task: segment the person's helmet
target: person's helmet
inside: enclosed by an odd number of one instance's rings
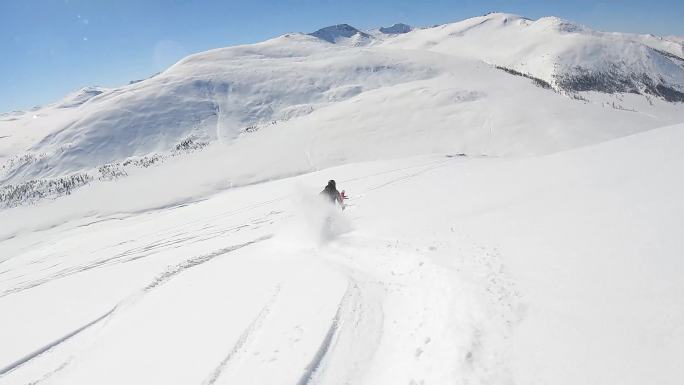
[[[329,180],[328,182],[328,186],[331,186],[332,188],[336,188],[336,184],[335,180]]]

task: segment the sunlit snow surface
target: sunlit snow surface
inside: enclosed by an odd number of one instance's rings
[[[512,15],[494,14],[453,24],[389,35],[376,31],[331,39],[335,44],[302,34],[290,34],[258,44],[214,50],[193,55],[150,79],[116,89],[85,88],[41,109],[0,115],[0,187],[82,173],[97,175],[100,166],[161,157],[152,167],[130,167],[118,178],[97,178],[67,195],[0,209],[0,384],[569,384],[680,384],[684,375],[684,258],[683,105],[641,94],[586,92],[570,94],[535,86],[534,80],[495,68],[501,66],[553,83],[555,70],[578,64],[597,70],[612,61],[682,86],[676,39],[597,32],[553,17],[532,21]],[[350,195],[345,211],[322,204],[317,194],[331,177]],[[189,138],[207,146],[176,156],[167,155]]]
[[[129,383],[200,384],[338,384],[432,383],[677,384],[684,374],[679,358],[684,354],[684,265],[681,257],[684,210],[681,172],[684,126],[679,125],[557,155],[519,160],[432,156],[355,164],[229,190],[193,202],[157,209],[141,210],[132,203],[120,203],[118,214],[98,214],[96,209],[83,218],[50,225],[33,219],[48,211],[39,205],[9,211],[12,226],[3,225],[0,271],[0,367],[0,383],[113,384]],[[316,192],[332,176],[349,192],[351,205],[343,213],[319,204]],[[103,204],[118,197],[86,188],[53,203],[53,209],[69,211],[96,193]],[[153,187],[131,179],[117,182],[143,193]],[[326,216],[334,218],[332,229],[324,224]]]

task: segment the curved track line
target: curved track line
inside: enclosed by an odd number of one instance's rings
[[[350,282],[345,293],[340,301],[335,315],[325,336],[310,363],[306,367],[302,376],[296,385],[307,385],[311,383],[315,375],[320,371],[322,362],[330,350],[334,338],[338,331],[341,317],[344,305],[347,299],[350,295],[352,285]]]
[[[180,247],[184,245],[211,239],[222,235],[229,232],[235,232],[239,231],[243,228],[260,224],[257,222],[221,230],[212,233],[208,236],[203,237],[198,235],[180,238],[165,239],[151,244],[130,249],[116,255],[84,264],[68,267],[39,279],[32,281],[22,283],[17,286],[0,292],[0,298],[26,290],[60,279],[68,277],[72,275],[107,266],[119,263],[125,263],[138,260],[168,249]],[[223,253],[232,251],[232,247],[243,247],[252,243],[247,243],[215,251],[218,253]],[[265,236],[251,242],[253,243],[270,238],[270,236]]]
[[[143,289],[141,294],[146,293],[155,288],[163,284],[181,272],[209,261],[216,257],[236,250],[265,240],[270,239],[273,235],[267,235],[251,241],[217,250],[213,252],[190,259],[171,268],[157,277],[153,282],[149,284]],[[0,369],[0,377],[1,377],[54,348],[92,326],[106,319],[112,315],[122,306],[126,307],[126,300],[120,302],[106,313],[94,320],[64,336],[46,345],[31,353]]]
[[[241,353],[245,345],[252,340],[254,335],[261,327],[265,318],[271,313],[271,308],[280,292],[280,286],[277,286],[273,294],[266,305],[263,307],[254,319],[243,332],[231,350],[217,366],[212,373],[203,383],[203,385],[211,385],[215,383],[221,375],[229,363]]]
[[[27,385],[36,385],[47,380],[54,375],[65,369],[67,367],[72,363],[74,357],[72,356],[65,361],[61,364],[55,369],[49,372],[42,375],[42,377],[36,380],[33,380],[27,383]]]
[[[118,307],[118,305],[109,311],[96,319],[66,335],[52,342],[25,356],[3,368],[0,371],[0,377],[19,367],[68,340],[81,332],[105,319],[115,312]]]
[[[164,283],[174,276],[190,268],[206,263],[214,258],[250,245],[272,238],[272,235],[267,235],[251,241],[236,245],[231,246],[217,250],[207,254],[187,260],[172,267],[160,275],[151,283],[144,288],[142,292],[147,292]]]

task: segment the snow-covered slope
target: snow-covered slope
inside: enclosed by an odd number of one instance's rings
[[[28,206],[8,210],[5,217],[16,231],[1,229],[0,290],[0,322],[0,384],[100,384],[143,383],[263,384],[510,383],[678,384],[684,374],[679,358],[684,354],[684,266],[681,259],[684,210],[681,172],[684,126],[677,125],[586,148],[522,160],[432,156],[350,164],[297,177],[232,189],[198,202],[156,210],[141,210],[137,201],[124,202],[113,216],[102,205],[83,218],[45,227],[39,222],[78,210],[88,201],[117,202],[118,192],[85,188],[47,206]],[[332,176],[350,193],[352,206],[341,214],[316,206],[313,193]],[[152,178],[119,180],[144,195],[157,182]],[[336,217],[332,232],[323,227],[325,215]],[[175,170],[179,179],[198,170]],[[163,169],[147,169],[148,177]]]
[[[24,114],[5,114],[0,120],[0,159],[2,166],[3,202],[20,202],[26,194],[40,197],[53,190],[65,192],[95,178],[106,179],[131,172],[129,164],[152,164],[179,149],[203,147],[208,143],[218,143],[229,152],[242,153],[269,146],[275,135],[293,150],[306,155],[309,170],[347,161],[448,151],[493,156],[547,153],[605,140],[681,121],[684,116],[682,104],[630,94],[609,95],[589,92],[575,100],[537,87],[540,81],[512,75],[517,69],[559,84],[553,50],[566,59],[574,52],[573,61],[589,67],[601,62],[624,61],[622,55],[632,55],[637,69],[649,63],[641,53],[652,49],[630,37],[598,33],[549,18],[534,22],[510,15],[494,14],[453,24],[376,38],[344,24],[325,28],[310,35],[290,34],[258,44],[213,50],[191,56],[149,79],[116,89],[85,88],[52,105]],[[681,68],[666,66],[676,59],[666,56],[651,71],[662,71],[662,78],[678,82]],[[621,51],[609,44],[615,39],[639,51]],[[675,51],[662,39],[658,52]],[[339,142],[348,145],[343,156],[328,154],[340,150]],[[236,178],[234,166],[227,170],[227,178]],[[257,157],[270,159],[272,154],[261,152]],[[485,63],[496,63],[507,71],[502,71]],[[601,60],[584,53],[589,50],[600,56]],[[246,135],[267,130],[270,135]],[[291,164],[289,169],[301,171],[299,164]],[[358,141],[359,136],[378,139]]]
[[[386,46],[429,50],[453,55],[480,59],[542,79],[560,90],[572,92],[591,91],[633,93],[663,98],[669,101],[684,102],[684,53],[681,42],[653,36],[600,32],[572,22],[555,17],[546,17],[534,20],[510,14],[495,13],[450,24],[416,31],[385,42]]]
[[[355,144],[359,135],[383,138],[371,144],[380,154],[405,155],[430,152],[458,151],[474,155],[520,155],[546,153],[593,143],[681,121],[684,114],[682,105],[629,93],[658,94],[669,101],[684,83],[680,44],[660,37],[601,33],[553,17],[533,21],[508,14],[493,14],[433,28],[411,30],[404,25],[394,25],[379,39],[345,24],[324,28],[309,35],[290,34],[258,44],[220,49],[190,56],[153,78],[115,89],[85,88],[54,104],[29,113],[4,115],[0,120],[0,160],[3,186],[13,185],[10,195],[27,188],[24,183],[70,176],[83,179],[108,178],[109,170],[131,162],[131,157],[157,156],[192,143],[198,147],[217,141],[225,145],[239,145],[245,134],[274,124],[278,135],[303,139],[295,133],[308,126],[306,140],[295,147],[312,147],[314,152],[336,151],[338,141],[353,141],[358,156],[347,155],[345,160],[368,160],[372,156],[363,143]],[[509,74],[523,74],[542,79],[561,90],[627,92],[616,97],[587,92],[577,101],[537,89],[534,82]],[[397,151],[396,141],[410,145]],[[507,73],[484,63],[500,65]]]
[[[507,14],[493,14],[457,23],[401,33],[364,32],[342,24],[310,34],[289,34],[258,44],[224,48],[189,56],[157,76],[116,89],[85,88],[41,109],[0,115],[0,202],[0,260],[0,384],[450,384],[679,384],[684,374],[679,358],[684,355],[683,179],[684,105],[648,88],[649,81],[677,90],[682,85],[677,39],[597,32],[553,17],[533,21]],[[591,86],[587,92],[563,84],[564,77],[586,74],[639,89],[640,94]],[[316,194],[331,177],[351,196],[344,212],[321,204]]]
[[[15,121],[2,123],[9,135],[29,131],[40,138],[25,150],[43,156],[35,163],[12,169],[5,180],[14,181],[30,178],[55,176],[123,159],[130,156],[171,149],[183,140],[192,137],[202,141],[232,140],[245,128],[258,123],[289,119],[310,112],[313,108],[347,98],[366,90],[427,77],[431,71],[426,65],[421,67],[401,56],[386,57],[332,46],[310,36],[290,35],[256,45],[217,50],[188,57],[158,76],[129,86],[104,92],[80,106],[72,106],[68,118],[62,111],[70,105],[73,98]]]

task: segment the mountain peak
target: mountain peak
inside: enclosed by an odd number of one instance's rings
[[[589,28],[577,23],[570,21],[554,16],[549,16],[540,18],[532,23],[534,26],[538,27],[554,29],[560,32],[572,33],[573,32],[586,32],[591,30]]]
[[[91,99],[101,94],[107,90],[101,87],[95,86],[88,86],[77,90],[69,94],[56,105],[59,108],[66,108],[77,107],[85,103]]]
[[[529,20],[529,19],[520,15],[510,13],[498,12],[491,12],[476,18],[481,18],[493,20],[498,20],[502,22],[502,23],[506,23],[511,21],[522,20]]]
[[[385,34],[401,34],[410,32],[413,28],[409,25],[401,23],[396,23],[390,27],[381,27],[380,26],[379,31]]]
[[[339,24],[335,25],[322,28],[314,32],[309,34],[310,35],[329,42],[333,44],[337,42],[341,39],[345,39],[352,38],[356,36],[363,38],[370,38],[371,36],[363,32],[348,24]]]

